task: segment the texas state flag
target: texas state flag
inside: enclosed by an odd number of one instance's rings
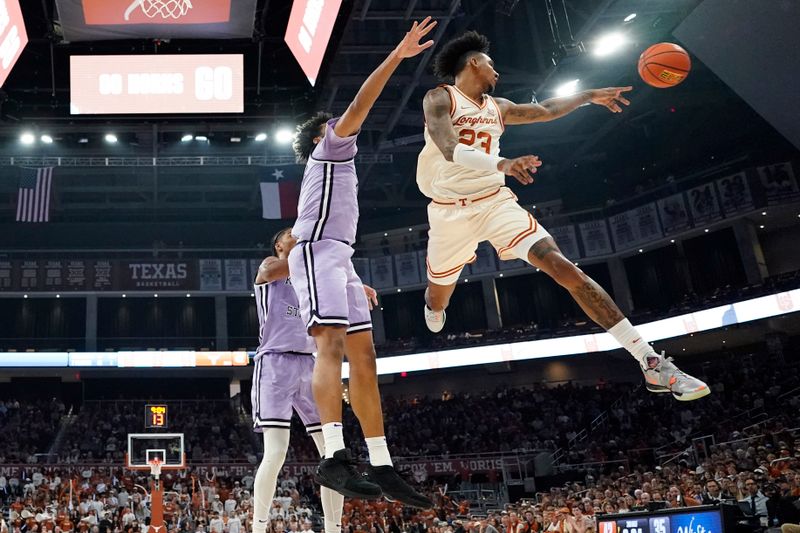
[[[276,181],[261,182],[260,186],[262,202],[262,218],[267,219],[292,219],[297,217],[297,208],[299,197],[299,185],[297,181],[289,178],[283,174],[290,172],[289,169],[275,168],[269,175]]]

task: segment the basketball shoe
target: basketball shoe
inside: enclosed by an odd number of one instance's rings
[[[433,311],[426,304],[424,307],[424,313],[426,325],[431,332],[436,333],[440,332],[443,328],[446,320],[446,314],[444,310],[440,312]]]
[[[386,499],[392,501],[398,501],[406,506],[423,509],[428,509],[433,507],[433,503],[430,499],[414,490],[406,481],[402,479],[393,466],[386,465],[382,466],[375,466],[369,465],[367,468],[367,479],[372,482],[380,486]]]
[[[357,463],[347,448],[335,452],[332,458],[326,458],[321,461],[317,469],[315,479],[320,484],[350,498],[377,499],[382,496],[382,491],[380,486],[368,480],[355,469]]]
[[[646,357],[642,368],[648,390],[655,393],[671,393],[678,401],[692,401],[710,394],[710,389],[706,383],[681,371],[673,362],[672,357],[666,357],[663,351],[661,356],[652,356]]]

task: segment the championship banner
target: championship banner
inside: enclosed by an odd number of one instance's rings
[[[661,238],[663,234],[659,220],[655,203],[650,203],[632,210],[635,223],[635,231],[638,236],[638,243],[641,244],[654,241]]]
[[[372,287],[376,289],[383,289],[393,287],[395,286],[393,267],[393,260],[392,256],[380,256],[382,257],[370,258],[370,268],[372,283]]]
[[[496,253],[491,245],[487,242],[481,242],[476,251],[476,261],[471,266],[472,273],[476,274],[491,273],[497,271]]]
[[[761,185],[765,193],[768,205],[772,205],[786,200],[795,199],[798,195],[798,185],[794,173],[791,162],[784,162],[765,166],[758,167],[757,171]]]
[[[395,268],[398,286],[406,286],[420,283],[420,277],[418,260],[416,252],[407,252],[394,255]]]
[[[669,235],[688,229],[690,225],[689,217],[683,193],[682,192],[657,200],[658,209],[662,224],[664,234]]]
[[[695,187],[687,191],[689,201],[694,225],[696,226],[721,219],[722,215],[714,187],[713,182]]]
[[[43,289],[49,291],[84,291],[89,288],[90,270],[90,262],[82,260],[70,260],[66,261],[58,260],[46,260],[44,263],[44,280]]]
[[[200,259],[198,268],[199,272],[200,286],[200,290],[217,291],[222,291],[222,262],[218,259]]]
[[[638,234],[635,230],[634,220],[634,215],[633,211],[627,211],[614,215],[609,219],[609,223],[614,241],[614,246],[617,251],[621,251],[632,247],[639,243],[639,239]]]
[[[717,188],[720,195],[720,201],[723,212],[727,216],[740,212],[745,212],[753,209],[754,205],[745,170],[739,173],[716,180]]]
[[[355,270],[364,285],[372,285],[371,281],[370,262],[368,258],[351,258]]]
[[[178,38],[211,39],[252,38],[257,0],[56,0],[60,24],[66,41],[74,41],[153,38],[163,39]]]
[[[224,259],[225,277],[225,290],[230,291],[245,291],[250,289],[247,271],[247,259]]]
[[[573,261],[580,258],[580,251],[578,245],[576,229],[574,225],[569,225],[550,228],[548,230],[563,253],[565,257]]]
[[[606,255],[613,253],[605,220],[596,220],[579,224],[581,239],[583,243],[584,253],[586,257],[592,257]]]

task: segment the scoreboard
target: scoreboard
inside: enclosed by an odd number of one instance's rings
[[[145,429],[166,429],[168,426],[168,421],[167,417],[168,413],[168,408],[166,404],[147,404],[145,407]]]
[[[598,533],[724,533],[722,512],[719,507],[696,507],[694,508],[685,508],[653,513],[636,513],[602,516],[598,518]]]

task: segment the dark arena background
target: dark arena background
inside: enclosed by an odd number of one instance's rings
[[[396,47],[414,21],[433,17],[432,47],[400,63],[360,129],[356,161],[360,218],[352,263],[363,282],[379,292],[372,319],[385,433],[395,469],[434,505],[420,510],[388,500],[345,499],[340,527],[344,533],[716,533],[720,531],[800,531],[800,40],[800,3],[782,0],[0,0],[0,533],[252,533],[259,504],[266,506],[268,533],[326,530],[315,472],[320,458],[297,415],[273,500],[253,495],[265,444],[253,428],[252,395],[260,316],[253,283],[275,233],[294,224],[303,169],[291,151],[296,127],[321,109],[340,117],[367,77]],[[607,290],[647,341],[711,388],[711,395],[689,402],[649,392],[636,362],[551,277],[519,260],[501,261],[486,241],[462,272],[441,333],[430,333],[423,314],[429,202],[416,185],[417,158],[424,143],[423,96],[441,82],[433,73],[434,57],[448,41],[471,29],[488,36],[499,80],[494,94],[525,105],[596,88],[633,86],[621,114],[588,104],[557,120],[510,128],[502,140],[502,157],[536,154],[543,162],[530,186],[506,179],[518,200],[553,237],[566,257]],[[659,89],[644,83],[636,67],[641,53],[656,43],[675,43],[688,52],[692,69],[679,85]],[[352,409],[344,365],[344,442],[361,465],[370,462],[368,448]]]

